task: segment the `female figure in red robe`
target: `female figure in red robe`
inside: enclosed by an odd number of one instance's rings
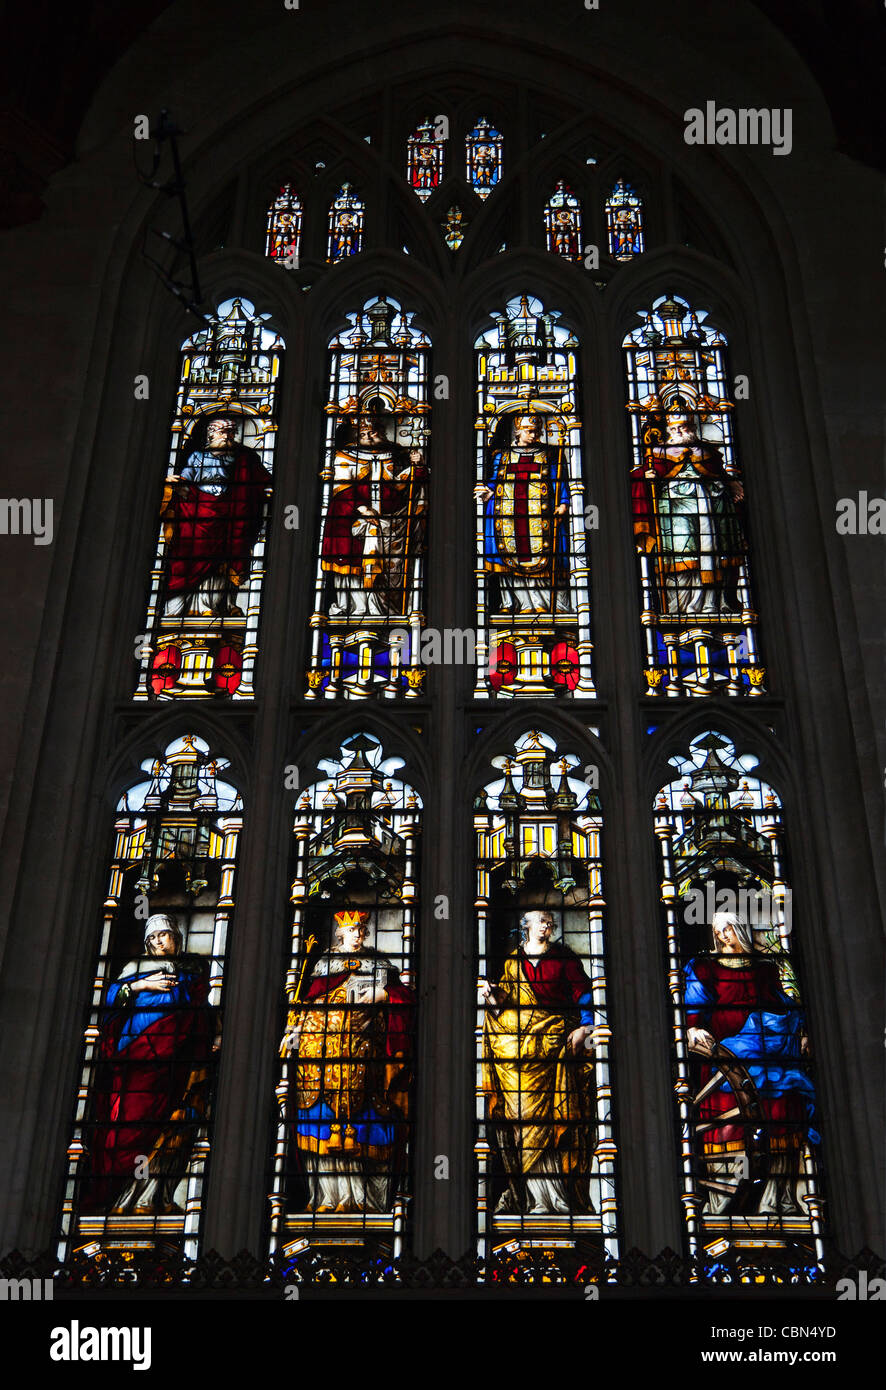
[[[129,962],[107,990],[106,1002],[111,1010],[101,1029],[99,1051],[101,1059],[96,1086],[96,1122],[91,1136],[92,1171],[84,1198],[84,1206],[119,1214],[154,1215],[179,1213],[182,1209],[174,1200],[175,1190],[184,1175],[200,1123],[206,1116],[214,1033],[208,1001],[208,967],[204,958],[182,953],[183,934],[172,916],[157,913],[146,921],[145,958]]]
[[[714,912],[712,926],[717,953],[694,958],[685,968],[685,997],[688,1049],[699,1057],[710,1057],[722,1047],[748,1072],[763,1120],[761,1136],[748,1135],[749,1123],[736,1114],[735,1092],[724,1081],[700,1102],[698,1120],[703,1129],[702,1146],[708,1177],[724,1189],[710,1188],[705,1210],[714,1215],[729,1209],[734,1161],[747,1152],[750,1142],[761,1143],[768,1156],[766,1176],[756,1207],[757,1214],[801,1214],[805,1185],[800,1168],[804,1144],[820,1142],[814,1127],[816,1093],[803,1065],[809,1049],[802,1008],[783,988],[776,955],[754,952],[752,930],[736,913]],[[706,1062],[701,1067],[702,1087],[716,1076],[715,1069]]]

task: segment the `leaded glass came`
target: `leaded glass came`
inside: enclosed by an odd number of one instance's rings
[[[365,204],[347,181],[330,206],[327,249],[327,259],[331,264],[341,261],[362,252],[365,214]]]
[[[734,743],[713,729],[693,739],[685,754],[670,758],[676,777],[660,790],[654,803],[654,827],[661,853],[661,886],[674,1023],[676,1090],[683,1141],[683,1204],[691,1249],[719,1253],[789,1248],[810,1263],[822,1258],[822,1207],[819,1186],[819,1121],[807,1021],[793,952],[796,923],[785,868],[785,839],[780,798],[755,772],[757,757],[737,754]]]
[[[645,675],[650,696],[761,695],[766,675],[758,654],[757,617],[750,590],[745,492],[733,442],[733,402],[728,395],[724,337],[682,299],[662,296],[624,341],[633,458],[630,479],[633,530],[640,571],[646,652]]]
[[[501,775],[478,794],[474,809],[479,970],[477,1065],[478,1252],[518,1264],[522,1244],[540,1249],[597,1240],[611,1255],[617,1254],[617,1220],[604,947],[605,899],[602,880],[602,813],[597,793],[581,776],[578,756],[560,754],[551,736],[533,730],[519,737],[512,754],[491,759]]]
[[[350,316],[350,330],[331,342],[320,540],[311,620],[311,664],[307,674],[307,699],[415,698],[421,693],[425,677],[422,653],[424,562],[426,540],[429,421],[429,340],[413,326],[396,301],[380,298]]]
[[[620,179],[615,185],[606,202],[606,214],[609,254],[618,261],[629,261],[645,250],[642,201],[630,186]]]
[[[268,209],[268,221],[266,239],[266,255],[285,268],[298,268],[302,227],[302,205],[298,195],[289,184],[284,184]]]
[[[386,756],[377,738],[362,733],[346,741],[336,757],[321,761],[324,776],[298,796],[293,826],[292,922],[285,990],[288,1004],[276,1091],[279,1109],[271,1198],[271,1248],[293,1256],[315,1245],[367,1243],[397,1256],[402,1253],[407,1221],[415,1023],[420,817],[421,799],[397,774],[404,760]]]
[[[503,136],[482,117],[466,137],[467,180],[479,198],[485,201],[501,181],[503,172]]]
[[[591,671],[590,609],[577,371],[579,341],[539,300],[527,296],[511,301],[496,318],[496,327],[477,339],[476,483],[475,488],[478,592],[477,609],[477,697],[507,699],[517,696],[565,697],[595,694]]]
[[[253,698],[262,590],[265,573],[265,542],[273,479],[276,404],[284,345],[249,301],[234,298],[221,304],[209,327],[197,331],[182,344],[180,378],[172,425],[168,470],[163,482],[158,540],[144,630],[136,653],[140,666],[135,700],[168,700],[199,697],[246,699]]]
[[[545,207],[546,246],[548,251],[572,262],[580,261],[582,253],[582,210],[580,201],[564,181],[560,179],[554,192]]]
[[[190,733],[170,743],[160,757],[142,763],[146,776],[123,794],[117,808],[114,848],[102,911],[98,956],[84,1040],[75,1125],[69,1148],[58,1258],[79,1247],[92,1255],[157,1248],[176,1249],[192,1260],[198,1254],[205,1169],[210,1154],[213,1100],[221,1036],[221,1007],[228,934],[235,903],[236,868],[243,807],[239,793],[222,777],[229,764]]]

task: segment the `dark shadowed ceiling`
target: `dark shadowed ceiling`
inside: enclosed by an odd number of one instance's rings
[[[41,216],[42,192],[49,177],[72,158],[80,126],[95,90],[127,49],[172,0],[80,0],[74,5],[56,0],[28,0],[28,4],[6,2],[3,105],[0,109],[0,226],[16,226]],[[874,0],[752,0],[786,36],[810,68],[828,103],[842,153],[886,172],[886,117],[883,94],[886,83],[886,10]],[[711,0],[699,0],[700,11]]]

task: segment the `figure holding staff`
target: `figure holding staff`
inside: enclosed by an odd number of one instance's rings
[[[568,571],[569,542],[568,521],[570,493],[562,465],[562,447],[554,451],[543,442],[544,424],[540,414],[527,413],[514,415],[512,447],[493,453],[489,482],[476,486],[474,495],[484,501],[485,569],[498,578],[501,609],[515,615],[546,614],[571,611]]]

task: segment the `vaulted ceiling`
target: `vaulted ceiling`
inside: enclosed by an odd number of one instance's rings
[[[162,12],[170,7],[171,0],[131,0],[123,6],[113,0],[83,0],[75,5],[59,5],[57,0],[29,0],[28,6],[19,5],[7,31],[4,88],[7,103],[0,110],[0,226],[18,226],[42,215],[42,192],[49,177],[72,159],[79,127],[94,93],[117,61]],[[886,172],[886,112],[881,94],[886,86],[886,11],[869,0],[842,0],[838,7],[826,0],[753,0],[757,7],[784,33],[812,72],[830,109],[842,153]],[[212,7],[207,5],[207,41],[212,39]],[[698,0],[702,14],[711,0]]]

